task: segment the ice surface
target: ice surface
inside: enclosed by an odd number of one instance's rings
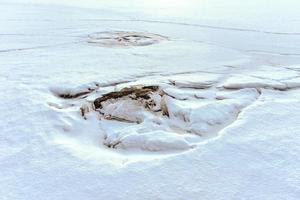
[[[149,1],[129,0],[124,1],[84,0],[2,0],[0,8],[0,129],[0,199],[28,200],[121,199],[253,199],[257,200],[276,199],[298,200],[300,195],[299,125],[300,115],[299,91],[300,55],[300,3],[296,0],[257,1],[221,0],[189,0],[185,1],[153,0]],[[169,108],[169,117],[161,111],[145,108],[143,102],[133,101],[127,98],[115,100],[107,104],[102,114],[92,106],[94,99],[106,93],[119,90],[129,85],[158,83],[167,95],[161,99],[156,96],[156,101],[167,100],[156,106]],[[102,32],[130,32],[164,36],[169,40],[151,45],[126,48],[109,47],[88,43],[89,35]],[[120,121],[124,117],[129,120]],[[111,118],[112,114],[118,118]]]

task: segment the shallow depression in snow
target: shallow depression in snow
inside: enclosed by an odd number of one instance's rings
[[[113,31],[111,32],[99,32],[91,34],[88,37],[88,43],[107,47],[120,47],[141,46],[146,46],[159,43],[160,42],[167,40],[167,37],[156,34],[150,33],[135,32],[119,31]]]

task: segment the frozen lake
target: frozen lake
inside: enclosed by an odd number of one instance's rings
[[[0,5],[0,121],[0,199],[64,199],[220,199],[300,199],[300,139],[298,135],[300,128],[300,4],[297,0],[258,1],[216,0],[158,1],[116,0],[112,1],[80,0],[45,1],[37,0],[1,0]],[[97,106],[94,99],[109,96]],[[110,97],[118,94],[118,98]]]

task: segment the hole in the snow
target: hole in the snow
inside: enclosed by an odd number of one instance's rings
[[[88,43],[94,44],[107,47],[121,47],[140,46],[145,46],[159,43],[159,42],[167,40],[167,37],[156,34],[150,33],[135,32],[119,31],[115,31],[111,32],[101,32],[90,34],[88,37]]]

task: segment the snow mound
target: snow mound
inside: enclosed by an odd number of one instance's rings
[[[94,91],[99,88],[99,84],[95,82],[91,82],[93,83],[90,83],[82,85],[76,87],[58,86],[54,86],[50,88],[50,91],[55,95],[59,97],[67,99],[76,98],[81,96],[86,95]]]
[[[88,43],[95,44],[102,46],[109,47],[120,47],[139,46],[146,46],[158,43],[167,39],[168,38],[157,34],[147,33],[135,32],[119,31],[115,31],[113,32],[100,32],[88,35]]]
[[[205,140],[217,136],[219,132],[235,121],[242,110],[256,100],[260,95],[257,89],[253,88],[249,88],[234,90],[221,90],[215,86],[219,80],[219,75],[203,76],[194,74],[192,75],[179,75],[167,77],[159,82],[155,85],[146,85],[138,81],[132,83],[141,83],[138,86],[131,83],[120,83],[113,87],[109,86],[107,87],[97,86],[91,95],[86,85],[72,90],[56,90],[65,94],[67,91],[70,96],[78,96],[75,94],[88,93],[80,98],[72,98],[70,97],[62,99],[73,106],[68,112],[74,112],[78,106],[80,115],[87,122],[81,124],[95,123],[95,115],[100,125],[98,132],[93,135],[99,135],[99,144],[92,139],[91,144],[97,144],[98,148],[121,149],[133,152],[137,150],[152,152],[163,152],[186,151],[197,146]],[[166,84],[165,80],[174,80],[174,84]],[[61,109],[65,107],[60,105]],[[68,133],[69,136],[73,134]]]
[[[233,91],[221,91],[217,92],[216,97],[216,99],[220,100],[229,99],[242,99],[242,100],[247,102],[248,99],[248,101],[252,101],[257,98],[258,98],[259,94],[258,90],[254,88],[246,88],[242,89]]]
[[[278,81],[289,79],[296,77],[299,75],[299,72],[285,68],[277,67],[263,66],[258,67],[260,68],[259,70],[251,71],[247,72],[247,75],[263,79],[277,80]]]
[[[125,98],[120,100],[114,101],[109,101],[104,103],[103,108],[101,111],[106,119],[113,119],[121,121],[126,121],[130,122],[141,123],[145,118],[147,114],[146,109],[142,106],[142,102],[133,101],[128,98]]]
[[[245,99],[233,99],[214,101],[205,101],[201,102],[195,101],[179,101],[169,97],[164,98],[166,102],[168,113],[170,118],[169,123],[171,127],[176,127],[177,129],[181,129],[187,132],[202,136],[211,136],[216,134],[220,130],[232,122],[237,118],[238,114],[241,110],[252,102],[255,99],[252,95],[251,100]]]
[[[299,88],[300,86],[300,77],[294,77],[296,78],[289,79],[284,81],[284,82],[287,86],[287,87],[291,89],[294,88]]]
[[[192,140],[188,142],[182,138],[188,135],[196,135],[202,139],[216,136],[219,131],[234,121],[242,110],[258,98],[259,94],[256,89],[245,89],[233,92],[223,91],[218,95],[222,100],[215,98],[200,99],[196,98],[185,99],[179,98],[169,95],[167,91],[177,90],[171,87],[169,88],[159,89],[151,93],[148,99],[138,99],[128,96],[123,96],[119,98],[107,99],[101,103],[101,107],[98,109],[103,115],[105,119],[136,123],[136,125],[130,125],[129,130],[125,129],[116,132],[107,130],[103,144],[111,148],[116,148],[129,149],[133,148],[151,151],[157,151],[181,149],[185,149],[195,141]],[[199,92],[197,89],[189,89],[187,95]],[[114,92],[107,95],[113,97],[120,93]],[[153,103],[154,107],[145,106],[149,101]],[[211,97],[211,91],[207,91],[207,96]],[[123,90],[118,91],[122,94]],[[180,140],[180,146],[177,145]],[[166,136],[161,136],[166,133]]]
[[[180,88],[192,88],[203,89],[212,87],[213,84],[217,82],[220,77],[216,74],[185,74],[183,75],[176,75],[169,78],[169,81],[174,85]]]
[[[283,90],[287,89],[287,88],[286,84],[280,82],[280,81],[262,78],[255,77],[243,75],[234,75],[225,81],[222,85],[223,88],[230,89],[234,89],[253,88],[269,88]]]
[[[115,148],[130,149],[139,149],[151,151],[157,151],[178,150],[186,150],[192,147],[183,137],[175,135],[174,133],[161,130],[158,130],[146,132],[145,133],[143,129],[137,130],[133,128],[128,130],[128,129],[112,134],[107,135],[105,138],[104,144],[109,147]]]
[[[211,99],[215,98],[215,91],[206,91],[198,90],[187,88],[167,87],[169,88],[165,88],[164,91],[167,95],[179,100],[184,100],[201,99]]]

